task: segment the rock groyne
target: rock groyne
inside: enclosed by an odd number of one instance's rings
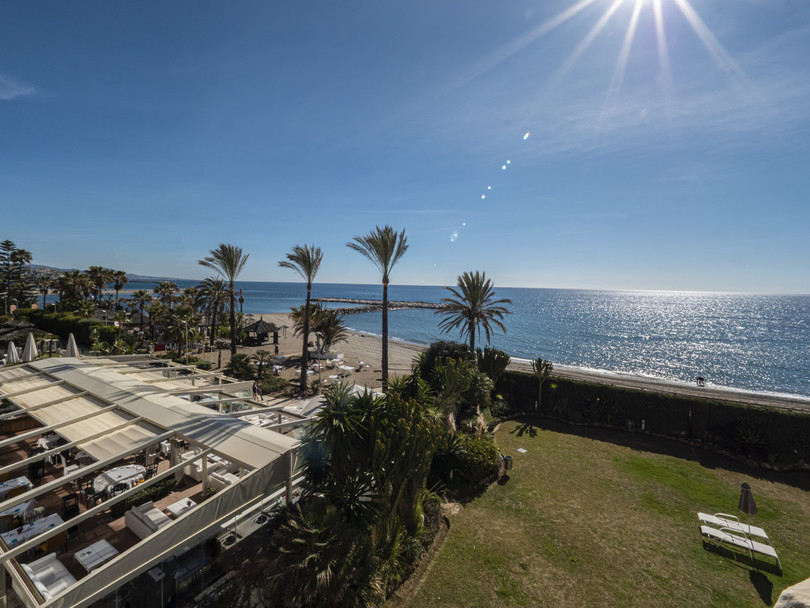
[[[348,307],[332,309],[337,311],[340,314],[349,314],[378,311],[382,309],[382,300],[345,298],[312,298],[313,302],[345,303],[354,305]],[[416,308],[437,310],[442,309],[446,306],[441,303],[413,301],[388,301],[388,310],[399,310]]]

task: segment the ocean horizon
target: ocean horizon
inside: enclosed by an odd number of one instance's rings
[[[506,335],[496,329],[490,344],[518,360],[547,359],[559,366],[609,375],[626,375],[693,385],[697,376],[705,377],[707,386],[731,390],[810,399],[810,296],[696,292],[578,290],[542,288],[496,288],[496,298],[511,298],[510,314],[505,317]],[[304,283],[240,281],[235,285],[244,294],[243,313],[254,315],[288,312],[305,301]],[[432,310],[410,309],[389,311],[389,338],[423,346],[440,339],[460,341],[459,332],[441,333],[438,327],[441,317]],[[382,299],[382,285],[314,283],[312,297],[331,298]],[[437,302],[451,294],[443,286],[389,285],[389,300]],[[379,311],[345,315],[345,324],[353,330],[379,336],[381,331]],[[152,289],[154,282],[130,282],[125,289]],[[181,288],[197,285],[198,281],[176,281]],[[479,339],[476,346],[486,346],[486,339]],[[342,307],[346,304],[326,304],[331,307]]]

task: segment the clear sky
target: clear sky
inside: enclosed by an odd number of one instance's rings
[[[295,281],[297,275],[276,265],[295,244],[315,244],[325,251],[318,282],[377,283],[375,267],[344,244],[385,223],[405,230],[411,247],[392,274],[393,283],[448,285],[463,271],[483,270],[500,286],[509,286],[810,293],[810,3],[803,0],[491,0],[303,2],[138,1],[106,2],[5,2],[0,5],[0,236],[34,253],[34,263],[83,269],[95,264],[142,274],[202,279],[208,272],[195,263],[221,242],[239,245],[251,255],[241,279]]]

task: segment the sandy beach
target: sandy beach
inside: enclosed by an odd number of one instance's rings
[[[601,373],[555,365],[553,375],[564,378],[641,390],[700,398],[715,399],[739,403],[810,412],[810,399],[747,392],[734,389],[708,385],[703,387],[681,383],[627,375]],[[341,381],[354,383],[374,389],[381,389],[381,358],[382,342],[380,337],[351,330],[348,340],[332,347],[333,352],[342,353],[345,366],[352,369],[321,369],[321,377],[324,384],[331,384],[341,380],[329,377],[339,371],[350,373]],[[389,373],[392,377],[410,373],[414,357],[426,348],[420,346],[389,339]],[[294,336],[289,315],[285,313],[270,313],[259,315],[252,315],[254,319],[262,318],[279,326],[288,326],[279,336],[279,354],[292,357],[300,357],[302,346],[301,338]],[[241,347],[239,353],[252,354],[259,350],[275,351],[272,343],[257,347]],[[510,369],[531,373],[531,366],[528,362],[514,361],[510,365]],[[292,368],[282,371],[282,376],[291,380],[298,376]],[[230,355],[229,351],[222,350],[222,366],[226,365]],[[216,363],[217,353],[206,353],[204,357]],[[361,362],[363,363],[361,371],[357,371]]]

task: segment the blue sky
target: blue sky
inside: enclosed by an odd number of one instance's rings
[[[273,3],[267,2],[11,2],[0,5],[0,235],[33,252],[35,264],[82,268],[97,264],[134,273],[202,279],[207,272],[195,262],[220,242],[237,244],[251,255],[241,279],[294,281],[298,277],[276,264],[295,244],[316,244],[325,251],[319,281],[373,283],[379,279],[373,266],[344,243],[384,223],[405,230],[411,247],[392,275],[393,283],[448,285],[463,271],[483,270],[500,286],[810,293],[808,230],[810,223],[810,3],[794,0],[580,0],[398,2],[363,0],[352,2]]]

